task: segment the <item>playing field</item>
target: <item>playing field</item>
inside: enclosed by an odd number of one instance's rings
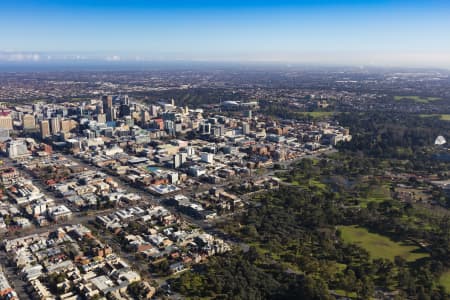
[[[404,100],[408,100],[413,101],[419,103],[428,103],[434,101],[441,100],[441,98],[437,97],[431,97],[413,96],[394,96],[394,100],[399,101]]]
[[[337,113],[336,112],[320,111],[314,111],[310,112],[300,112],[299,115],[302,116],[308,116],[312,118],[323,118],[332,116]]]
[[[388,237],[373,233],[371,233],[365,228],[354,226],[340,226],[341,235],[343,240],[348,243],[353,243],[358,245],[367,250],[370,254],[372,258],[383,258],[393,260],[397,256],[402,257],[408,261],[414,261],[420,258],[427,257],[427,253],[421,251],[420,247],[410,244],[402,243],[393,241]]]
[[[450,292],[450,271],[448,271],[441,275],[441,276],[439,280],[439,284],[445,287],[445,290],[448,292]]]
[[[450,114],[420,114],[419,116],[423,118],[432,118],[430,117],[439,118],[441,120],[446,121],[450,121]]]

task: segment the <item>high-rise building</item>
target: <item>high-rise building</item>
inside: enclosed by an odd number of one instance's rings
[[[152,117],[157,117],[158,115],[159,107],[154,105],[151,105],[150,108],[150,112]]]
[[[178,153],[174,155],[173,156],[173,166],[174,168],[178,168],[183,165],[186,161],[187,155],[186,153]]]
[[[36,121],[34,115],[30,114],[25,114],[23,117],[22,122],[23,120],[23,128],[24,130],[31,129],[35,129],[36,127]]]
[[[10,114],[3,114],[1,115],[0,116],[0,128],[5,129],[12,130],[13,128],[13,123],[12,118]]]
[[[143,127],[145,127],[146,123],[147,125],[150,119],[150,117],[147,111],[143,109],[142,111],[141,109],[141,120],[140,120],[142,128]]]
[[[66,133],[70,131],[71,129],[71,120],[67,119],[61,119],[60,126],[61,132]]]
[[[242,125],[242,131],[244,135],[248,135],[250,132],[250,124],[246,122],[243,122]]]
[[[33,107],[33,112],[37,113],[41,111],[41,104],[39,103],[35,103],[31,106]]]
[[[96,136],[95,132],[91,130],[87,129],[86,128],[83,132],[84,136],[88,138],[89,139],[94,139]]]
[[[29,154],[27,146],[25,140],[13,140],[8,143],[8,148],[7,146],[8,152],[8,156],[11,158],[15,158]]]
[[[104,114],[104,112],[103,105],[98,104],[96,107],[96,112],[99,116],[99,114]]]
[[[178,168],[181,166],[181,158],[180,154],[177,154],[173,155],[173,168],[177,169]]]
[[[186,162],[187,158],[187,153],[180,153],[181,159],[181,164],[184,164]]]
[[[53,117],[50,122],[51,132],[53,134],[58,134],[61,130],[60,123],[60,119],[57,117]]]
[[[125,120],[125,124],[131,127],[132,126],[134,125],[134,120],[131,116],[127,116],[123,119]]]
[[[122,98],[122,104],[129,106],[130,105],[130,101],[128,95],[124,95]]]
[[[103,113],[99,114],[97,116],[97,122],[100,123],[105,124],[106,122],[106,115]]]
[[[121,104],[119,110],[119,116],[121,117],[130,116],[131,114],[131,110],[129,105],[125,104]]]
[[[107,122],[115,120],[114,119],[113,101],[113,97],[109,95],[110,96],[103,96],[102,100],[103,104],[103,111],[106,115]]]
[[[171,120],[165,120],[164,123],[164,128],[169,135],[175,135],[175,129],[174,122]]]
[[[44,139],[50,136],[51,135],[50,130],[50,122],[47,120],[43,120],[40,122],[40,126],[41,138]]]
[[[191,146],[187,146],[189,147],[186,147],[186,151],[188,156],[190,157],[194,155],[195,155],[195,151],[194,147]]]
[[[111,121],[115,121],[117,117],[117,116],[119,113],[117,108],[113,107],[111,110],[110,115],[111,113]],[[108,118],[108,115],[107,116]]]
[[[212,132],[214,136],[218,137],[223,136],[225,132],[225,128],[223,124],[218,124],[220,125],[216,125],[212,127]]]
[[[107,110],[113,107],[113,97],[110,95],[106,96],[104,96],[102,97],[103,109],[104,112],[109,111]]]
[[[202,152],[201,155],[201,161],[207,163],[213,163],[214,161],[214,154],[205,152]]]
[[[10,136],[9,131],[11,130],[7,129],[1,129],[0,127],[0,142],[4,142],[8,140],[9,140]]]
[[[200,133],[203,134],[210,134],[211,132],[211,124],[209,123],[202,123],[200,126]]]

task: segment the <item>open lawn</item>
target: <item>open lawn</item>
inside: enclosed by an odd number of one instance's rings
[[[340,226],[341,235],[343,240],[348,243],[353,243],[360,246],[369,252],[372,258],[382,258],[392,260],[394,260],[395,256],[400,256],[410,262],[428,256],[428,254],[424,252],[417,246],[410,244],[395,242],[388,237],[373,233],[371,233],[365,228],[354,226]]]
[[[413,96],[394,96],[394,100],[397,101],[406,100],[413,101],[417,103],[429,103],[429,102],[441,100],[441,98],[437,97],[431,97]]]
[[[312,112],[300,112],[299,115],[302,116],[308,116],[312,118],[320,118],[329,117],[335,114],[336,112],[318,111],[314,111]]]
[[[440,278],[439,280],[439,284],[443,286],[447,292],[450,292],[450,271],[446,271],[448,272],[443,273]]]
[[[380,203],[387,200],[390,200],[391,198],[390,188],[389,185],[385,184],[368,185],[363,183],[360,187],[361,191],[362,191],[361,196],[359,199],[360,201],[360,206],[363,207],[367,207],[368,202],[375,202]]]
[[[368,192],[367,199],[368,201],[381,202],[391,199],[391,195],[390,193],[389,186],[387,185],[378,185],[380,186],[376,186],[370,187],[370,188]]]
[[[432,118],[430,117],[439,118],[441,120],[446,121],[450,121],[450,114],[420,114],[420,117],[423,118]]]

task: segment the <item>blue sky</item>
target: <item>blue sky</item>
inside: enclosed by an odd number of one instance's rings
[[[280,0],[276,1],[199,0],[195,1],[167,0],[87,0],[71,1],[41,0],[37,1],[1,0],[0,5],[0,60],[35,61],[58,59],[142,60],[260,61],[338,64],[437,66],[450,67],[450,5],[444,1],[391,0],[365,1],[350,0],[334,1],[319,0],[301,1]]]

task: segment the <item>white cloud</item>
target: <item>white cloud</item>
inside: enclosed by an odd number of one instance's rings
[[[32,61],[36,62],[41,60],[42,58],[40,54],[36,53],[15,52],[6,51],[2,51],[1,53],[0,51],[0,61],[15,62],[23,62]]]
[[[106,61],[120,61],[121,59],[121,57],[117,55],[111,55],[113,56],[108,56],[106,57]]]

